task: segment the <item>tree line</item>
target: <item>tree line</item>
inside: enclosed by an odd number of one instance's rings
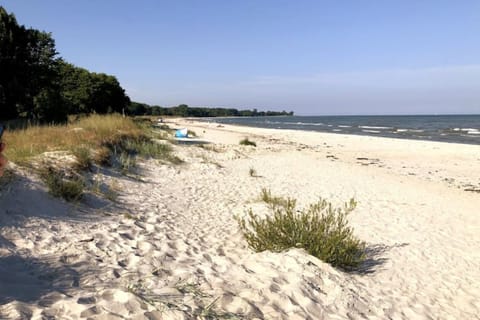
[[[127,113],[130,115],[143,115],[166,116],[193,117],[230,117],[235,116],[239,117],[244,116],[248,116],[252,117],[259,116],[267,116],[294,115],[293,111],[288,112],[286,111],[258,111],[257,109],[249,110],[250,109],[240,110],[233,108],[221,108],[199,107],[190,107],[184,103],[177,106],[171,107],[151,106],[145,103],[131,102],[127,108]]]
[[[241,110],[230,108],[206,108],[190,107],[184,104],[168,108],[130,101],[124,90],[115,76],[92,72],[69,63],[60,57],[55,47],[55,42],[51,34],[18,24],[14,14],[10,14],[0,5],[0,119],[4,120],[22,118],[42,123],[57,123],[66,121],[69,115],[97,113],[101,114],[117,112],[132,115],[154,115],[200,117],[293,115],[293,112],[277,112],[273,111]]]

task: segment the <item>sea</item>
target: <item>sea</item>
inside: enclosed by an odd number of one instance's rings
[[[250,117],[209,118],[205,121],[254,127],[267,128],[301,130],[345,134],[375,136],[404,139],[423,140],[480,145],[480,115],[412,115],[384,116],[294,116]]]

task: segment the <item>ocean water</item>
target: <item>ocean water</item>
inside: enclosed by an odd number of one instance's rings
[[[405,139],[425,140],[480,145],[480,115],[413,115],[411,116],[292,116],[270,117],[247,117],[225,118],[209,118],[205,121],[256,127],[301,130],[347,134],[376,136]]]

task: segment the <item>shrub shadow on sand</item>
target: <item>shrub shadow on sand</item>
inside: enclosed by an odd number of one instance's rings
[[[362,274],[360,275],[370,274],[376,272],[381,266],[385,264],[388,260],[385,256],[386,253],[392,249],[397,248],[408,246],[408,243],[402,243],[398,244],[390,245],[376,244],[368,245],[365,249],[365,261],[361,265],[356,268],[346,271],[354,274]]]

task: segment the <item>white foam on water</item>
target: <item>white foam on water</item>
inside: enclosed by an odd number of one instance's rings
[[[396,129],[396,132],[415,132],[419,133],[420,132],[424,132],[424,130],[416,129],[405,129],[399,128],[401,129]]]
[[[374,126],[359,126],[359,128],[368,129],[378,129],[382,130],[387,129],[393,129],[392,127],[388,127]]]
[[[315,126],[322,126],[325,124],[321,123],[316,123],[300,122],[283,122],[283,124],[291,125],[295,125],[308,126],[308,125]],[[277,122],[275,123],[282,124],[282,122],[281,122]]]
[[[381,131],[371,130],[362,130],[362,132],[373,133],[381,133]]]
[[[453,131],[461,133],[465,133],[469,134],[478,135],[480,134],[480,130],[475,128],[453,128]]]
[[[466,132],[469,134],[479,135],[480,133],[480,131],[477,129],[469,128],[464,130],[468,131]]]

